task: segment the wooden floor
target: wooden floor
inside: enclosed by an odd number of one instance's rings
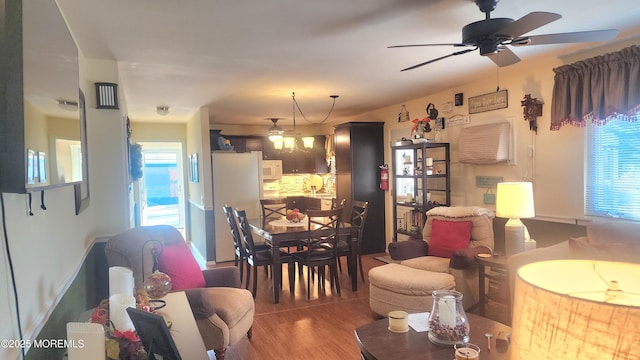
[[[377,319],[376,315],[369,309],[369,286],[367,277],[368,269],[385,264],[373,258],[379,255],[363,255],[363,265],[365,273],[365,284],[359,278],[358,291],[352,292],[346,268],[346,259],[342,260],[343,272],[340,277],[341,287],[341,296],[336,295],[327,282],[325,292],[319,291],[316,283],[312,283],[311,300],[306,301],[306,270],[302,281],[296,276],[295,294],[290,293],[286,267],[283,265],[283,287],[280,297],[280,304],[273,304],[273,300],[271,280],[260,267],[258,271],[258,289],[255,301],[256,311],[254,322],[252,339],[245,338],[228,348],[226,355],[227,360],[256,359],[360,359],[359,350],[354,337],[354,329]],[[215,265],[215,267],[226,266],[233,266],[233,262]]]
[[[273,297],[271,281],[261,267],[258,271],[258,289],[255,301],[256,311],[253,328],[253,336],[251,340],[246,337],[239,342],[228,348],[226,355],[227,360],[262,359],[266,360],[277,359],[302,359],[306,360],[323,359],[360,359],[360,353],[354,337],[354,329],[381,318],[369,309],[369,294],[368,271],[374,267],[386,264],[373,258],[387,254],[363,255],[365,279],[364,283],[359,279],[357,292],[352,292],[346,268],[346,259],[342,259],[343,272],[340,279],[342,289],[341,296],[334,294],[327,282],[326,293],[318,292],[317,283],[312,283],[311,300],[306,301],[306,270],[302,282],[296,274],[295,294],[290,293],[286,266],[283,266],[283,289],[280,295],[280,304],[273,304]],[[490,303],[487,309],[487,317],[505,324],[506,315],[503,308]],[[212,267],[233,266],[233,262],[218,264]],[[477,308],[471,312],[478,313]]]

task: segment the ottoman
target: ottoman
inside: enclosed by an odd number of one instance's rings
[[[428,312],[432,310],[432,290],[451,290],[455,288],[455,280],[451,274],[421,270],[398,264],[392,263],[372,268],[369,272],[370,292],[370,307],[372,311],[381,316],[386,317],[391,310],[402,310],[409,313]]]

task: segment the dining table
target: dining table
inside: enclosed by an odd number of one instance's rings
[[[280,256],[280,249],[284,247],[294,247],[300,244],[300,242],[308,237],[308,222],[306,218],[301,221],[296,223],[291,223],[284,219],[269,219],[265,221],[263,218],[253,218],[248,220],[253,233],[263,238],[271,247],[273,264],[272,268],[273,298],[275,304],[279,304],[280,285],[282,270],[282,262]],[[346,222],[341,222],[338,227],[338,236],[346,238],[351,249],[357,245],[357,232],[359,228]],[[347,264],[348,272],[351,283],[352,290],[357,292],[357,257],[352,250],[347,257]]]

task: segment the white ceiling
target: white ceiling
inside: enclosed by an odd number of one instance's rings
[[[86,58],[117,60],[120,74],[119,85],[127,104],[128,114],[132,121],[182,121],[202,107],[209,107],[210,123],[271,125],[264,118],[281,116],[283,125],[290,123],[292,116],[291,92],[295,91],[297,101],[311,122],[319,122],[330,107],[330,94],[340,94],[331,120],[345,119],[364,112],[412,99],[482,77],[484,72],[497,68],[493,62],[475,52],[450,58],[411,71],[399,72],[403,68],[456,51],[453,47],[432,47],[388,49],[389,45],[420,43],[460,43],[462,26],[484,18],[473,0],[184,0],[57,0]],[[635,0],[502,0],[491,16],[517,19],[533,11],[546,11],[562,14],[561,19],[533,31],[527,35],[607,29],[620,29],[617,41],[640,35],[640,7]],[[525,62],[540,56],[556,56],[603,45],[599,43],[562,44],[511,48]],[[170,106],[170,114],[162,118],[155,113],[156,106]]]

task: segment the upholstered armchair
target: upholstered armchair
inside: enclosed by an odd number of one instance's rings
[[[185,290],[206,349],[215,351],[216,359],[223,359],[227,347],[235,343],[247,334],[250,338],[255,309],[254,301],[250,292],[241,288],[239,273],[237,267],[229,267],[201,270],[181,234],[176,228],[166,225],[157,225],[132,228],[110,239],[104,248],[109,266],[123,266],[131,269],[134,275],[135,287],[140,290],[143,286],[144,278],[152,273],[154,262],[153,250],[158,254],[158,268],[172,278],[173,291]]]
[[[467,309],[477,304],[479,295],[478,274],[478,267],[474,259],[478,253],[492,253],[494,244],[493,219],[495,215],[491,210],[479,207],[436,207],[426,212],[427,218],[422,235],[422,239],[396,242],[389,245],[389,251],[391,258],[402,265],[426,271],[424,276],[429,276],[428,272],[447,273],[453,276],[455,283],[455,289],[463,294],[463,305]]]

